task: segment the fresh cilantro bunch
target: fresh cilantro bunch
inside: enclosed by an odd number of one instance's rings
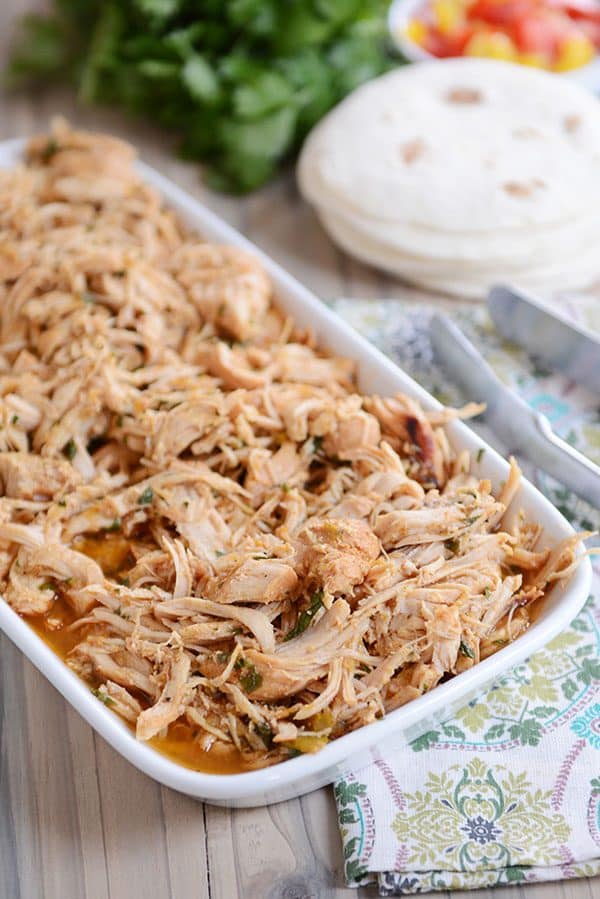
[[[50,16],[28,15],[23,19],[21,34],[12,56],[10,72],[17,79],[69,78],[77,84],[81,99],[87,103],[120,104],[181,134],[183,156],[207,162],[208,182],[221,189],[245,193],[267,180],[278,164],[296,149],[309,129],[336,103],[359,84],[384,72],[391,64],[385,42],[387,0],[55,0]]]

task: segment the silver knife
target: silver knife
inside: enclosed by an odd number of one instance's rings
[[[445,314],[435,314],[432,319],[430,329],[432,344],[437,357],[468,395],[468,399],[486,403],[485,419],[492,429],[512,450],[525,456],[537,466],[596,507],[600,509],[600,468],[554,433],[546,416],[533,410],[526,402],[502,383],[480,354],[462,332]]]
[[[506,339],[523,347],[527,352],[543,361],[551,368],[560,370],[568,377],[590,388],[600,392],[600,339],[591,332],[567,320],[553,310],[549,310],[535,298],[521,290],[507,285],[495,285],[488,294],[488,307],[496,328]]]

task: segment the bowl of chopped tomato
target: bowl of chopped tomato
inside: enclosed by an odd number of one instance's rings
[[[600,2],[596,0],[395,0],[390,7],[389,24],[394,41],[404,56],[410,61],[461,56],[492,58],[567,74],[600,91]]]

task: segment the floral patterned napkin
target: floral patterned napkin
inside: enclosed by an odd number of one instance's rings
[[[386,759],[374,752],[372,765],[357,771],[347,770],[335,786],[346,878],[350,887],[376,881],[382,896],[589,876],[600,873],[600,570],[596,567],[593,594],[571,627],[523,664],[509,671],[480,698],[468,704],[457,716],[414,741],[409,747]],[[549,417],[556,432],[600,463],[600,411],[598,397],[535,364],[521,351],[500,341],[483,308],[453,303],[450,307],[454,319],[480,348],[503,380]],[[445,403],[459,403],[465,400],[434,367],[428,336],[430,307],[388,301],[337,300],[334,308]],[[525,472],[577,527],[593,530],[600,526],[600,514],[521,459]],[[570,302],[561,307],[589,326],[600,329],[598,300],[592,303]],[[486,438],[505,452],[511,449],[476,425]]]

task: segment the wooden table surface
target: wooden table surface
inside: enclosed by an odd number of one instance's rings
[[[5,637],[0,637],[0,899],[280,899],[321,899],[375,896],[374,888],[351,890],[344,887],[340,844],[331,789],[324,788],[300,799],[261,809],[231,810],[204,805],[161,786],[133,768],[98,737]],[[46,127],[51,116],[60,113],[82,126],[108,130],[134,141],[143,157],[231,222],[321,296],[393,296],[415,298],[416,292],[359,265],[335,250],[298,196],[291,177],[283,177],[252,196],[243,200],[212,194],[202,187],[196,167],[175,160],[170,139],[144,125],[129,122],[117,112],[76,108],[68,91],[54,90],[0,96],[0,139],[29,134]],[[502,888],[501,899],[585,899],[600,894],[598,881],[574,881],[567,883]],[[0,67],[6,56],[14,16],[30,5],[26,0],[2,0],[0,7]],[[487,891],[453,893],[454,897],[482,897]]]

